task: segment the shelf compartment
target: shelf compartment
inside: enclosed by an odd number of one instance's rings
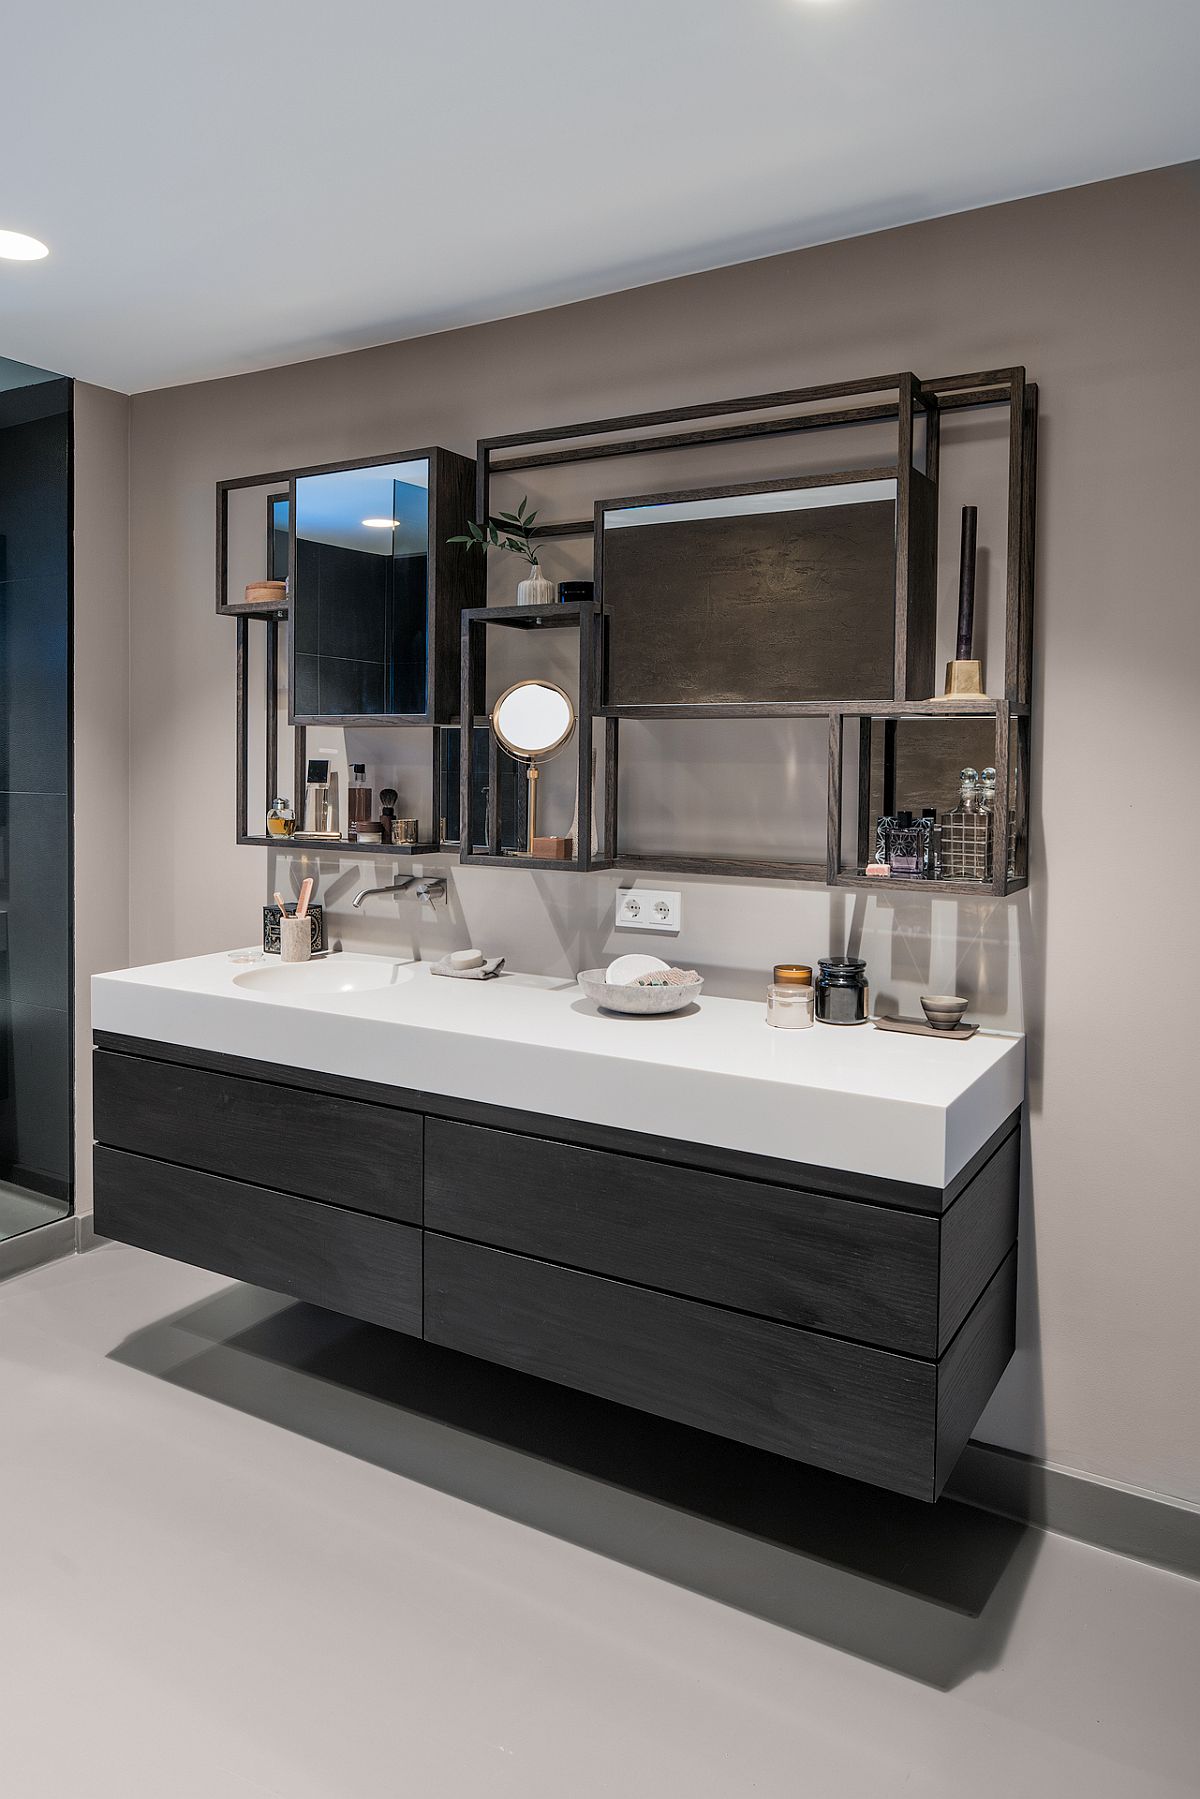
[[[980,897],[1002,897],[1027,885],[1025,850],[1028,834],[1028,716],[1013,717],[1006,701],[996,700],[986,712],[942,714],[942,709],[897,715],[843,713],[831,722],[828,876],[830,886]],[[998,802],[993,815],[992,851],[988,877],[979,881],[947,877],[937,880],[867,875],[866,866],[873,859],[877,818],[905,808],[917,816],[924,806],[933,806],[941,820],[959,801],[958,771],[964,766],[996,768]],[[1016,854],[1010,859],[1010,837],[1015,838]]]
[[[606,763],[605,860],[618,868],[653,872],[788,880],[806,884],[824,883],[828,721],[820,714],[795,717],[754,717],[707,729],[701,721],[687,718],[658,721],[611,719],[612,752]]]
[[[594,796],[593,724],[600,636],[599,612],[594,600],[585,600],[526,607],[480,607],[463,611],[461,625],[461,660],[462,678],[460,718],[487,719],[491,742],[489,791],[497,791],[496,765],[500,752],[491,729],[487,703],[487,633],[494,627],[502,630],[575,629],[577,638],[574,752],[575,770],[575,808],[573,853],[569,858],[550,860],[504,850],[500,839],[501,823],[498,807],[488,806],[486,818],[479,818],[479,795],[470,760],[460,758],[460,863],[468,865],[579,873],[608,865],[592,847]],[[601,731],[604,767],[609,763],[614,725],[606,721]]]

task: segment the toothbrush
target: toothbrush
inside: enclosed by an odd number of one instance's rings
[[[307,916],[309,903],[314,885],[314,878],[306,877],[301,887],[295,915],[300,920]]]

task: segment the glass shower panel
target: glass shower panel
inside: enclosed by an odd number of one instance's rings
[[[72,1197],[70,725],[70,382],[0,357],[0,1241],[70,1212]]]

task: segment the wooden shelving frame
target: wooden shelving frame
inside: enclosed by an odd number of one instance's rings
[[[491,517],[494,479],[533,470],[883,422],[897,424],[896,464],[854,471],[854,479],[895,478],[897,486],[894,694],[889,698],[608,706],[602,687],[604,614],[602,568],[597,600],[545,607],[475,607],[461,613],[461,717],[485,718],[483,678],[486,630],[576,627],[579,631],[578,840],[569,861],[544,861],[500,850],[495,804],[482,834],[472,824],[469,753],[460,759],[462,863],[578,872],[613,867],[634,871],[755,877],[858,890],[1001,897],[1028,884],[1038,389],[1019,366],[920,380],[911,371],[568,424],[480,439],[476,459],[476,517]],[[625,852],[619,843],[620,726],[623,719],[713,721],[790,717],[828,720],[827,838],[824,862]],[[999,694],[946,704],[929,697],[935,691],[936,497],[944,414],[983,407],[1008,408],[1007,544],[1003,673]],[[997,806],[992,874],[988,882],[904,881],[864,874],[873,834],[869,775],[872,732],[883,732],[884,811],[892,810],[896,728],[906,719],[950,720],[993,719],[998,795],[1010,795],[1021,856],[1009,875],[1009,805]],[[266,622],[267,690],[277,692],[281,659],[280,626],[288,614],[229,603],[225,583],[229,491],[242,487],[280,487],[307,470],[287,470],[217,484],[218,612],[238,618],[238,842],[354,854],[427,855],[444,846],[326,844],[251,835],[247,816],[249,617]],[[597,721],[601,726],[604,805],[602,853],[592,853],[592,749]],[[533,535],[548,540],[595,535],[597,507],[590,518],[544,519]],[[853,807],[843,807],[845,751],[857,725],[860,777]],[[267,705],[267,787],[277,788],[278,714]],[[296,727],[295,788],[302,796],[306,745],[303,725]],[[844,813],[856,816],[854,862],[843,859]],[[914,466],[916,420],[924,421],[924,468]],[[489,792],[496,793],[496,745],[492,738]],[[787,482],[784,477],[762,483],[763,492]],[[488,847],[470,848],[478,833]]]
[[[473,848],[479,834],[469,760],[462,759],[460,813],[462,837],[458,857],[463,864],[584,872],[608,865],[591,851],[593,808],[592,775],[593,726],[600,637],[599,609],[594,601],[583,600],[540,606],[484,607],[463,611],[461,656],[462,682],[460,718],[486,717],[486,634],[493,628],[525,631],[575,629],[578,637],[578,698],[574,745],[576,768],[577,822],[573,856],[567,859],[551,860],[501,850],[499,839],[499,806],[491,804],[483,833],[486,849]],[[492,733],[488,792],[498,793],[498,746]],[[614,730],[606,720],[603,726],[606,771]]]

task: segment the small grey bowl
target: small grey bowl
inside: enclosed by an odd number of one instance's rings
[[[680,1010],[698,998],[703,986],[702,977],[686,985],[647,987],[635,984],[611,985],[607,983],[604,969],[591,969],[577,974],[578,983],[588,998],[603,1008],[627,1015],[662,1015]]]
[[[968,1004],[967,1000],[958,996],[937,995],[933,996],[921,996],[921,1005],[930,1026],[936,1030],[951,1030],[961,1023]]]

